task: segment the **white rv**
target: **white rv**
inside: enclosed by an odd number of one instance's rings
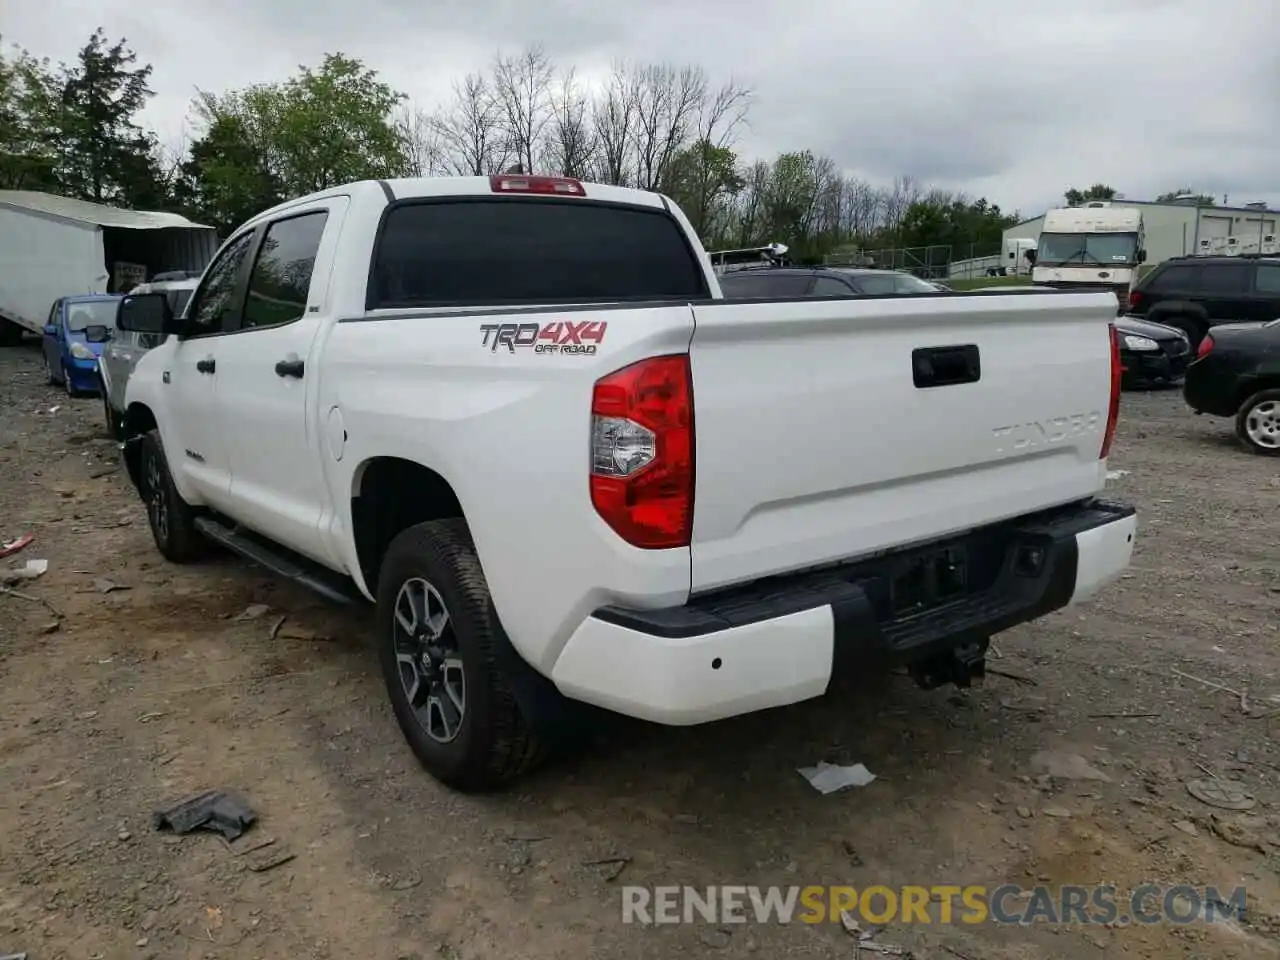
[[[1145,261],[1143,217],[1139,208],[1113,204],[1109,201],[1092,201],[1084,206],[1051,210],[1046,213],[1036,252],[1032,276],[1033,284],[1065,288],[1106,288],[1115,291],[1122,305],[1127,303],[1130,290],[1137,279],[1139,265]]]

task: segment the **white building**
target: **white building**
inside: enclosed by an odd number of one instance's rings
[[[1112,201],[1114,206],[1135,207],[1142,211],[1148,264],[1154,264],[1172,257],[1193,254],[1204,246],[1199,241],[1233,237],[1256,243],[1263,236],[1276,234],[1280,212],[1259,204],[1236,207],[1220,206],[1198,206],[1191,202],[1158,202],[1121,199]],[[1008,228],[1003,235],[1005,243],[1018,237],[1038,240],[1044,219],[1043,215]]]

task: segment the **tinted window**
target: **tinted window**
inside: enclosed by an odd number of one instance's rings
[[[215,259],[206,273],[201,286],[194,297],[188,315],[192,333],[211,333],[226,329],[226,319],[235,312],[237,306],[232,300],[241,267],[249,251],[253,235],[251,231],[236,239]]]
[[[604,302],[631,300],[685,300],[706,297],[707,291],[700,265],[675,221],[663,211],[576,201],[488,199],[411,204],[394,207],[386,218],[376,250],[369,307],[519,303]]]
[[[1147,289],[1156,292],[1180,290],[1191,290],[1195,285],[1197,268],[1190,265],[1180,265],[1169,267],[1155,275],[1147,285]]]
[[[811,279],[810,274],[776,274],[765,271],[748,273],[737,273],[726,275],[720,279],[721,288],[726,298],[734,299],[799,297],[805,295]]]
[[[893,274],[887,273],[881,275],[873,274],[858,275],[853,280],[861,293],[871,295],[890,295],[896,293],[896,282]]]
[[[1280,264],[1271,264],[1261,263],[1257,265],[1256,282],[1256,290],[1261,293],[1272,294],[1280,294]]]
[[[242,324],[246,327],[272,326],[292,322],[302,317],[305,312],[314,265],[327,218],[327,212],[316,212],[278,221],[268,227],[250,277]]]
[[[1248,265],[1242,264],[1206,264],[1201,268],[1197,291],[1206,294],[1235,294],[1242,293],[1246,290],[1248,279]]]
[[[900,273],[895,276],[894,283],[894,292],[901,294],[915,294],[938,293],[938,288],[915,276]]]
[[[811,294],[816,297],[851,296],[856,293],[851,287],[842,281],[828,276],[817,276]]]

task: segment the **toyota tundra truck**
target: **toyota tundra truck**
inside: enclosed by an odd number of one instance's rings
[[[193,562],[214,542],[339,601],[372,602],[378,656],[395,716],[410,746],[430,774],[459,791],[485,790],[512,780],[542,757],[557,722],[599,708],[672,726],[697,724],[819,697],[842,674],[905,667],[926,688],[980,678],[990,636],[1092,596],[1129,564],[1135,533],[1134,509],[1101,498],[1118,413],[1120,377],[1112,293],[861,296],[726,301],[688,219],[666,196],[561,177],[504,176],[357,182],[285,203],[249,221],[222,245],[180,317],[154,292],[124,297],[117,328],[165,338],[142,358],[127,384],[122,450],[160,552],[173,563]]]

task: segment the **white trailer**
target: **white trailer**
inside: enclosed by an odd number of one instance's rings
[[[0,190],[0,345],[16,344],[24,332],[41,333],[53,302],[61,297],[77,294],[119,292],[166,270],[201,271],[217,248],[216,231],[175,214],[126,210],[39,192]]]

